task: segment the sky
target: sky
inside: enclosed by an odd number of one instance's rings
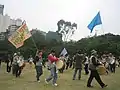
[[[74,40],[78,40],[82,38],[94,35],[96,30],[97,30],[98,35],[102,34],[109,33],[119,34],[120,32],[120,0],[0,0],[0,4],[1,4],[5,5],[4,12],[4,13],[9,15],[10,17],[14,19],[21,18],[21,19],[26,21],[29,29],[36,28],[46,32],[51,31],[56,31],[57,29],[57,23],[59,20],[64,19],[65,21],[69,21],[73,23],[77,23],[78,27],[74,34],[70,39]],[[88,25],[94,17],[100,10],[100,13],[102,21],[102,25],[96,26],[94,29],[93,33],[91,34],[89,29],[87,27]]]

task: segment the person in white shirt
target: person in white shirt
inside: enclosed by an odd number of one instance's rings
[[[112,54],[111,52],[109,55],[109,61],[110,71],[113,73],[115,73],[115,68],[116,66],[115,61],[116,63],[115,58]]]
[[[28,61],[30,65],[31,68],[34,60],[32,56],[31,54],[28,60]]]
[[[85,74],[88,75],[89,73],[89,68],[88,67],[89,63],[89,59],[87,55],[85,54],[84,66]]]

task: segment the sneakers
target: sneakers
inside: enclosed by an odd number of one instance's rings
[[[58,84],[56,83],[54,84],[52,85],[54,86],[58,86]]]
[[[48,84],[49,84],[47,80],[45,78],[45,83]]]
[[[109,85],[106,85],[102,86],[102,88],[104,88],[108,86]]]
[[[50,83],[45,79],[45,83],[48,84]],[[58,86],[58,84],[56,83],[54,84],[52,85],[54,86]]]
[[[40,80],[36,81],[39,83],[40,83]]]
[[[93,86],[89,85],[86,86],[89,88],[93,88]]]

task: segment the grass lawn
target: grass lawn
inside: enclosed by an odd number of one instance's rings
[[[101,90],[101,89],[98,83],[94,80],[93,79],[93,84],[94,88],[87,88],[86,85],[88,77],[86,74],[85,76],[83,72],[82,75],[82,76],[81,80],[77,80],[73,81],[72,79],[73,71],[74,70],[70,69],[66,71],[62,74],[58,74],[59,79],[58,77],[57,84],[58,82],[59,86],[55,87],[52,86],[51,83],[48,85],[46,85],[44,81],[45,77],[47,77],[50,73],[45,69],[44,68],[44,72],[42,76],[41,77],[41,81],[40,83],[36,82],[35,74],[36,76],[35,69],[33,68],[29,68],[27,65],[24,69],[20,78],[14,78],[16,77],[11,75],[13,74],[9,73],[10,74],[6,73],[6,69],[5,64],[2,63],[2,67],[0,69],[0,90]],[[115,74],[103,75],[101,77],[104,82],[109,86],[103,89],[104,90],[120,90],[120,68],[117,68]]]

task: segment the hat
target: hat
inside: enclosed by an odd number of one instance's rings
[[[97,51],[96,50],[92,50],[91,53],[92,55],[97,54]]]

